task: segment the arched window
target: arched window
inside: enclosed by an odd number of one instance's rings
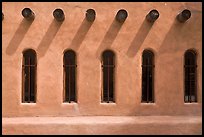
[[[113,52],[109,50],[107,50],[102,53],[102,63],[103,79],[103,85],[102,98],[102,102],[106,102],[107,103],[111,102],[115,102],[114,93],[114,74],[115,60],[115,56]]]
[[[144,50],[142,56],[142,102],[149,103],[153,103],[154,101],[154,53],[152,51],[148,50]]]
[[[22,67],[23,77],[23,87],[22,102],[25,103],[35,103],[36,101],[36,71],[37,65],[36,52],[32,49],[28,49],[23,52],[23,63]]]
[[[185,59],[185,63],[184,67],[185,73],[185,89],[184,102],[189,103],[193,102],[197,102],[197,86],[196,84],[197,80],[196,71],[197,67],[196,58],[196,52],[193,50],[187,50],[185,53],[184,57]]]
[[[64,54],[63,64],[64,70],[64,102],[69,102],[69,103],[73,102],[77,102],[76,93],[76,66],[77,68],[76,61],[76,55],[74,51],[72,50],[67,50]]]

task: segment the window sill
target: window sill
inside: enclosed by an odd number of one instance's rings
[[[35,105],[37,104],[35,103],[22,103],[21,101],[21,105],[32,105],[30,106]]]
[[[196,102],[192,102],[194,103],[184,103],[184,105],[198,105],[200,103]]]
[[[77,105],[79,103],[75,102],[70,102],[72,103],[67,102],[63,102],[62,105]]]
[[[155,102],[151,103],[142,102],[139,104],[144,105],[156,105],[156,103]]]
[[[104,102],[100,102],[100,105],[116,105],[116,103],[114,102],[108,102],[110,103]]]

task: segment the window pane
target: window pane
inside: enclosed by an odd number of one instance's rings
[[[65,79],[65,102],[69,102],[74,101],[76,102],[76,91],[75,87],[76,83],[76,58],[75,60],[76,55],[74,51],[70,50],[69,50],[64,53],[64,63]]]
[[[36,96],[35,98],[36,90],[36,54],[34,50],[30,49],[29,49],[23,52],[23,68],[22,66],[23,72],[23,83],[24,81],[23,86],[24,84],[23,91],[23,102],[29,103],[32,102],[36,102]]]
[[[149,50],[145,50],[143,51],[142,60],[142,102],[146,102],[146,103],[150,102],[154,102],[153,80],[153,76],[154,62],[154,56],[153,52],[152,52]]]
[[[104,51],[102,55],[103,60],[102,61],[103,78],[103,95],[102,100],[103,102],[107,102],[108,103],[110,101],[114,102],[114,53],[112,51],[108,50],[106,51]]]
[[[197,69],[196,60],[196,53],[192,50],[187,50],[185,53],[185,66],[184,64],[185,72],[185,88],[184,101],[187,102],[196,102],[197,100],[196,89],[197,91],[196,82],[196,67]]]

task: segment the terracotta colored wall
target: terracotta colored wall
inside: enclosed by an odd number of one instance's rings
[[[71,2],[51,3],[27,2],[9,3],[3,2],[2,10],[4,14],[4,19],[2,22],[2,83],[2,100],[3,106],[2,111],[3,117],[18,116],[67,116],[90,115],[201,115],[202,100],[201,96],[202,86],[201,82],[202,68],[202,11],[201,3],[191,2],[193,3],[180,3],[148,2],[122,3],[118,2],[110,3],[103,2],[85,3]],[[31,48],[37,51],[37,104],[21,104],[22,80],[22,51],[28,48]],[[110,104],[104,104],[100,103],[101,89],[101,68],[100,55],[104,49],[112,49],[116,54],[116,82],[115,80],[116,103]],[[198,54],[198,103],[184,104],[183,56],[185,51],[190,48],[194,48]],[[63,103],[63,52],[67,49],[72,49],[76,51],[77,55],[77,86],[78,104],[69,104]],[[142,51],[147,48],[153,49],[155,56],[155,104],[141,104],[141,57]],[[175,19],[176,15],[185,8],[192,10],[192,16],[186,23],[182,24],[178,23]],[[146,13],[155,8],[160,12],[160,17],[151,28],[145,19]],[[36,16],[34,21],[30,24],[23,20],[21,12],[24,7],[29,7],[34,11]],[[122,26],[118,25],[114,18],[117,12],[121,8],[127,9],[129,16]],[[65,13],[65,21],[60,25],[54,21],[52,13],[54,9],[59,7],[63,9]],[[94,8],[96,12],[96,19],[92,25],[88,24],[85,19],[85,11],[90,8]]]
[[[19,135],[23,134],[24,135],[28,134],[35,135],[48,135],[52,134],[57,135],[78,134],[101,135],[110,135],[108,134],[121,135],[127,134],[130,135],[187,135],[202,135],[202,116],[185,116],[180,116],[88,116],[66,117],[20,117],[2,118],[2,135],[14,135],[18,134]]]

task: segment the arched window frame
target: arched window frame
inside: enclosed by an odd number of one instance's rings
[[[154,103],[155,101],[154,84],[154,77],[155,61],[155,55],[153,51],[154,50],[149,49],[145,49],[142,53],[142,85],[141,89],[142,87],[141,102],[144,103]],[[144,63],[145,55],[146,54],[147,54],[151,55],[152,56],[147,58],[150,58],[150,63]],[[145,89],[145,81],[147,86],[146,92]],[[145,80],[145,77],[147,77],[147,80]],[[151,85],[150,83],[151,80]],[[150,89],[152,90],[149,90]]]
[[[101,55],[101,61],[102,77],[102,85],[101,100],[102,103],[115,103],[115,99],[116,101],[115,96],[115,72],[116,66],[115,68],[116,60],[116,56],[115,52],[109,49],[105,50],[104,50]],[[107,93],[107,97],[105,97],[106,92],[105,94],[104,90],[105,91],[104,83],[105,84],[105,76],[104,78],[105,74],[105,68],[109,69],[106,71],[110,72],[108,73],[107,74],[109,78],[106,78],[109,80],[110,78],[112,82],[111,82],[107,82],[107,84],[106,84],[108,87],[112,87],[112,89],[108,88],[108,92],[109,91],[111,92],[109,93],[110,92]],[[106,65],[108,64],[104,64],[104,55],[107,53],[111,53],[113,58],[112,63],[113,64]],[[112,71],[112,78],[110,75],[111,68],[113,68]],[[113,83],[112,84],[112,85],[110,84]],[[112,86],[108,86],[110,85]]]
[[[31,49],[27,49],[23,51],[22,69],[22,103],[36,103],[37,97],[37,55],[35,51],[36,50]],[[25,89],[28,89],[27,95],[26,92],[27,90]],[[31,94],[33,94],[33,97],[31,97]],[[25,55],[27,54],[31,54],[29,55]],[[26,56],[27,56],[29,57],[27,58]],[[33,58],[30,57],[34,56],[33,57]],[[31,62],[32,59],[32,64]],[[32,88],[31,86],[32,84]]]
[[[195,49],[189,49],[185,51],[184,56],[184,102],[186,103],[190,103],[197,102],[197,53]],[[193,63],[191,62],[193,64],[186,64],[187,62],[186,63],[187,56],[191,55],[189,54],[193,55],[194,59],[191,60],[195,61]],[[191,86],[192,85],[186,82],[189,81],[190,83],[194,81],[194,89],[193,94],[191,90],[187,91],[190,88],[187,86]],[[195,80],[189,80],[188,72],[195,75],[192,76],[194,76],[193,79]],[[194,68],[194,70],[191,69]],[[194,72],[194,73],[192,72],[193,70]],[[190,55],[187,55],[188,54]]]
[[[71,49],[68,49],[64,51],[63,56],[63,84],[64,82],[63,88],[64,86],[63,91],[63,102],[66,103],[77,103],[77,86],[76,88],[77,82],[77,55],[75,51]],[[71,64],[66,64],[64,63],[68,61],[65,61],[65,58],[66,54],[70,54],[69,53],[74,55],[74,62],[73,59]],[[68,82],[70,78],[71,80],[73,85],[71,85],[71,82],[67,84],[66,80],[68,79]],[[66,75],[66,71],[68,71],[68,78]],[[75,71],[73,72],[75,73],[71,73],[71,71]],[[67,88],[69,89],[67,92],[66,89]],[[66,67],[67,69],[67,70],[65,69]],[[68,87],[65,86],[69,85],[68,86]],[[70,90],[71,88],[73,90]],[[74,70],[73,69],[74,67]],[[70,74],[72,75],[69,75]]]

